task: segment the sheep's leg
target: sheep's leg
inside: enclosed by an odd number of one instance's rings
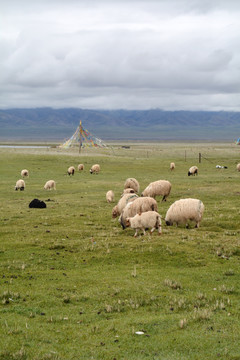
[[[166,195],[164,195],[162,199],[162,203],[164,201],[166,201]]]
[[[199,228],[200,223],[198,221],[195,226],[195,228]]]
[[[142,227],[143,234],[146,235],[145,229],[143,228]]]
[[[150,235],[152,235],[152,234],[155,229],[155,227],[153,227],[150,231]]]
[[[134,237],[137,237],[138,231],[138,229],[136,229],[136,231],[134,235]]]
[[[161,224],[158,228],[158,234],[161,235],[162,233],[162,231]]]

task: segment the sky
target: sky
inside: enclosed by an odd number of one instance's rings
[[[0,0],[0,67],[0,109],[45,107],[60,108],[72,107],[87,109],[123,109],[138,110],[158,108],[168,110],[240,111],[240,0],[43,0],[39,1],[27,0]]]

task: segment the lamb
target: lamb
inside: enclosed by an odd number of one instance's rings
[[[166,201],[167,197],[169,196],[171,189],[171,184],[169,181],[165,180],[159,180],[149,184],[142,193],[141,196],[149,196],[155,199],[157,195],[158,196],[163,196],[162,201]]]
[[[240,163],[238,163],[236,167],[237,171],[240,171]]]
[[[70,166],[67,171],[67,172],[69,176],[72,175],[73,176],[75,172],[75,170],[74,166]]]
[[[136,229],[136,231],[134,235],[135,238],[138,234],[138,230],[142,230],[145,236],[146,232],[145,231],[146,228],[150,228],[150,236],[156,228],[158,231],[159,236],[160,235],[162,234],[161,221],[161,216],[155,211],[146,211],[148,212],[144,212],[141,214],[136,214],[134,217],[130,217],[126,218],[126,227],[131,227],[132,229]]]
[[[175,168],[175,164],[176,163],[172,162],[170,164],[170,169],[172,172]]]
[[[84,170],[84,165],[83,164],[79,164],[78,167],[78,171],[80,171]]]
[[[24,177],[29,177],[29,171],[27,169],[23,169],[21,172],[21,176]]]
[[[20,179],[16,182],[15,188],[16,192],[18,190],[23,191],[25,188],[25,184],[24,180]]]
[[[44,189],[47,190],[52,190],[52,189],[56,190],[56,184],[54,180],[50,180],[46,182],[44,186]]]
[[[96,164],[92,166],[90,170],[90,173],[93,174],[98,174],[100,171],[100,165],[98,164]]]
[[[114,192],[111,190],[109,190],[106,194],[106,199],[108,203],[115,201],[114,200]]]
[[[124,184],[124,189],[130,188],[134,190],[135,193],[138,193],[140,188],[138,181],[134,178],[130,178],[126,179],[126,180]]]
[[[168,210],[165,217],[166,225],[170,226],[174,224],[175,222],[178,227],[178,224],[186,224],[186,227],[189,227],[188,222],[193,220],[196,224],[195,228],[199,228],[200,222],[201,222],[204,210],[204,205],[201,200],[197,199],[189,198],[185,198],[187,199],[181,199],[173,203]]]
[[[194,166],[190,167],[190,168],[188,172],[188,176],[195,175],[193,176],[198,175],[198,167],[197,166]]]
[[[131,194],[126,194],[121,197],[117,205],[113,207],[112,212],[112,218],[115,218],[120,215],[122,211],[127,204],[132,202],[135,201],[138,197],[138,195],[129,193]]]
[[[157,207],[157,203],[156,200],[151,197],[138,197],[137,199],[132,202],[127,204],[122,211],[122,212],[119,218],[119,222],[121,223],[123,229],[127,228],[126,227],[126,219],[129,218],[133,217],[137,214],[149,211],[158,211]]]

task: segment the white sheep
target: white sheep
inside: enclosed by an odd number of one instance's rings
[[[193,220],[196,224],[195,228],[198,228],[202,219],[203,214],[204,210],[204,205],[201,200],[197,199],[189,198],[185,198],[187,199],[181,199],[176,201],[171,205],[166,214],[165,221],[166,221],[166,225],[173,225],[173,223],[176,223],[176,225],[181,224],[185,224],[188,228],[188,222]]]
[[[90,172],[92,174],[98,174],[100,171],[100,165],[99,164],[95,164],[91,167]]]
[[[188,172],[188,176],[195,175],[193,176],[198,175],[198,167],[197,166],[194,166],[190,167]]]
[[[161,216],[155,211],[146,211],[148,212],[144,212],[141,214],[137,214],[133,217],[130,217],[126,218],[126,227],[131,227],[132,229],[136,229],[136,231],[134,235],[135,238],[138,234],[138,230],[142,230],[145,236],[145,233],[146,235],[145,229],[150,228],[150,236],[156,228],[158,231],[159,236],[160,235],[162,234],[161,221]]]
[[[69,176],[72,175],[73,176],[75,172],[75,170],[74,166],[70,166],[67,171],[67,172]]]
[[[47,190],[52,190],[52,189],[56,190],[56,184],[54,180],[50,180],[46,182],[44,186],[44,189]]]
[[[153,198],[156,198],[156,196],[163,196],[162,201],[166,201],[166,200],[169,195],[171,191],[171,184],[169,181],[165,180],[159,180],[149,184],[142,193],[141,196],[149,196]]]
[[[29,171],[27,169],[23,169],[21,172],[21,176],[24,177],[29,177]]]
[[[137,199],[132,202],[127,204],[122,211],[122,212],[119,218],[119,222],[121,223],[123,229],[127,228],[126,227],[126,219],[129,218],[133,217],[137,214],[138,214],[149,211],[158,211],[157,204],[156,200],[151,197],[138,197]]]
[[[133,195],[135,193],[134,189],[130,188],[126,188],[128,189],[124,189],[122,195],[121,196],[125,195],[126,194],[132,193]]]
[[[137,194],[133,194],[129,193],[131,194],[126,194],[121,197],[116,206],[113,207],[112,212],[112,218],[115,218],[120,215],[122,211],[127,204],[132,202],[136,200],[138,197],[138,195]]]
[[[240,171],[240,163],[238,163],[236,167],[237,171]]]
[[[111,190],[109,190],[106,194],[106,199],[108,203],[110,203],[114,201],[114,192]]]
[[[23,191],[25,188],[25,184],[24,180],[20,179],[16,182],[15,188],[16,192],[18,190]]]
[[[78,167],[78,171],[83,171],[84,169],[84,165],[83,164],[79,164]]]
[[[172,172],[175,168],[175,164],[176,163],[172,162],[170,164],[170,169]]]
[[[140,188],[139,182],[134,178],[130,178],[126,179],[126,180],[124,184],[124,189],[130,188],[134,190],[135,193],[138,193]]]

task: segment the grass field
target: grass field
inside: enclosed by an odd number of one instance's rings
[[[240,263],[240,174],[236,170],[236,165],[240,160],[239,147],[231,144],[207,144],[131,144],[130,149],[123,149],[120,145],[114,144],[112,150],[84,150],[80,156],[77,151],[6,149],[0,150],[0,360],[66,360],[70,359],[183,360],[240,359],[240,279],[239,275]],[[168,227],[163,223],[163,233],[161,237],[156,232],[135,238],[131,229],[122,230],[117,220],[111,218],[111,212],[121,195],[127,177],[135,177],[139,182],[142,191],[152,180],[165,179],[172,183],[172,191],[166,204],[158,200],[159,213],[164,217],[169,206],[177,199],[191,197],[202,199],[205,206],[205,212],[200,228]],[[30,172],[25,191],[14,191],[14,187],[24,167]],[[47,203],[47,209],[29,209],[28,204],[35,197]],[[70,177],[65,174],[70,164],[76,167],[80,163],[85,164],[85,170]],[[47,192],[42,188],[48,179],[55,179],[58,190]],[[100,163],[101,171],[99,175],[89,175],[89,169],[93,163]],[[110,188],[115,192],[115,202],[111,204],[106,203],[105,194]],[[199,166],[199,176],[187,177],[188,168],[193,165]],[[176,163],[176,170],[170,173],[169,165],[172,160]],[[227,165],[228,169],[216,169],[216,164]],[[198,163],[199,153],[202,153],[202,162]]]

